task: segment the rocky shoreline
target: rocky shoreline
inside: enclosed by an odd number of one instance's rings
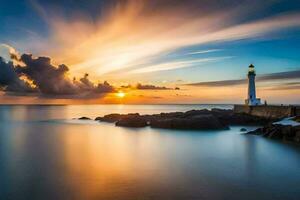
[[[116,126],[127,127],[135,127],[137,128],[149,126],[153,128],[175,129],[204,130],[221,130],[228,129],[230,125],[264,125],[270,123],[276,119],[269,119],[261,117],[254,116],[247,114],[238,113],[234,113],[233,110],[214,109],[210,110],[204,109],[202,110],[192,110],[185,112],[178,112],[164,113],[148,115],[140,115],[139,113],[121,114],[112,114],[106,115],[102,117],[98,117],[94,120],[101,122],[115,123]],[[86,117],[83,117],[79,120],[90,120]]]
[[[247,134],[258,135],[268,138],[273,139],[280,140],[286,142],[291,142],[295,143],[300,144],[300,126],[299,124],[293,125],[287,125],[275,123],[270,123],[260,128],[259,128],[253,131],[247,133]],[[295,122],[300,122],[299,117],[296,117],[294,118]]]
[[[243,125],[247,126],[251,125],[258,126],[262,126],[262,128],[258,128],[257,130],[249,132],[245,129],[241,129],[241,132],[247,132],[246,134],[260,135],[268,138],[294,142],[300,144],[300,126],[292,126],[288,125],[274,124],[280,118],[268,118],[255,116],[244,113],[237,113],[232,110],[218,109],[207,110],[206,108],[202,110],[192,110],[185,112],[176,112],[147,115],[140,115],[139,113],[119,114],[115,113],[96,118],[95,121],[113,123],[117,126],[122,127],[141,128],[146,127],[166,129],[191,130],[227,130],[232,125]],[[93,120],[87,117],[81,117],[80,120]],[[295,117],[295,121],[299,121],[299,117]]]

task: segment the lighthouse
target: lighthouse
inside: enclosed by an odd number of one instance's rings
[[[253,106],[257,105],[261,105],[261,100],[258,98],[256,98],[256,94],[255,79],[256,74],[254,66],[252,64],[249,66],[248,73],[248,97],[245,101],[246,105]]]

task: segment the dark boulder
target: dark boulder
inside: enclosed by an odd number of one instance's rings
[[[242,128],[241,127],[240,132],[246,132],[248,130],[246,128]]]
[[[271,131],[266,133],[264,136],[265,137],[267,137],[273,139],[283,139],[284,136],[280,128],[281,127],[274,127]]]
[[[262,128],[258,128],[258,129],[251,131],[250,131],[245,134],[256,135],[262,135],[263,133],[263,129]]]
[[[229,113],[225,113],[217,115],[217,116],[221,122],[225,124],[236,125],[265,125],[275,120],[266,118],[262,117],[259,117],[247,114],[239,113],[233,113],[227,112]]]
[[[86,117],[81,117],[77,119],[81,120],[92,120],[90,118]]]
[[[150,126],[154,128],[175,129],[199,130],[221,130],[228,129],[228,126],[222,125],[219,121],[215,116],[211,115],[197,115],[199,116],[195,116],[188,118],[177,118],[159,119],[155,119],[151,121],[150,122]]]
[[[114,113],[114,114],[105,115],[104,117],[98,117],[94,120],[100,121],[113,123],[118,121],[124,118],[130,117],[133,116],[141,116],[137,113],[127,114],[118,114]]]
[[[115,122],[121,119],[122,115],[121,114],[117,114],[116,113],[112,114],[106,115],[101,118],[100,117],[97,119],[100,119],[100,121],[109,122]]]
[[[182,112],[171,112],[169,113],[161,113],[158,115],[153,115],[154,117],[163,118],[168,118],[183,117],[184,115],[184,113]]]
[[[300,126],[295,126],[276,124],[269,124],[265,126],[254,131],[248,132],[247,134],[261,135],[264,137],[266,137],[272,139],[276,139],[285,141],[292,142],[300,143]]]
[[[191,110],[184,113],[183,116],[184,118],[188,118],[201,115],[210,115],[212,114],[211,111],[210,111],[206,109],[201,109],[203,110]]]
[[[96,116],[95,121],[102,121],[103,119],[103,117],[97,117]]]
[[[133,115],[131,116],[127,116],[123,118],[122,118],[118,121],[116,122],[116,126],[125,127],[131,127],[135,128],[146,127],[148,124],[147,119],[143,117],[138,115]]]

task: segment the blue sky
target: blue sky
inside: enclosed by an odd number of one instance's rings
[[[68,66],[70,76],[79,77],[88,72],[92,81],[107,80],[115,85],[132,84],[139,82],[146,84],[154,84],[172,87],[179,86],[184,88],[187,84],[215,81],[243,79],[246,73],[248,64],[253,63],[256,67],[257,73],[261,75],[283,72],[300,70],[300,4],[299,0],[238,1],[230,0],[226,1],[214,0],[188,0],[184,2],[176,0],[152,1],[143,0],[139,1],[132,0],[118,1],[94,0],[90,1],[76,0],[49,1],[43,0],[2,0],[0,6],[0,43],[5,45],[0,48],[0,55],[8,61],[7,44],[19,54],[31,53],[35,56],[46,56],[51,58],[52,62],[56,65],[64,63]],[[277,85],[282,82],[288,82],[284,80],[274,80],[269,84]],[[300,76],[298,80],[291,79],[290,82],[299,82],[300,90]],[[190,90],[202,90],[195,86]],[[299,101],[297,96],[290,101]]]

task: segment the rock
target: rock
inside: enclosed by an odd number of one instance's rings
[[[283,139],[283,135],[280,129],[278,128],[274,128],[273,130],[266,135],[265,136],[272,139]]]
[[[218,114],[217,116],[219,119],[223,124],[238,125],[265,125],[274,121],[271,119],[269,119],[261,117],[253,116],[248,114],[238,113],[231,113],[230,112],[226,113]]]
[[[213,108],[212,107],[211,112],[220,113],[224,114],[224,113],[228,114],[232,114],[233,112],[233,110],[231,109],[223,109],[217,108]]]
[[[140,127],[146,127],[148,125],[147,121],[144,117],[137,115],[131,115],[133,116],[128,116],[123,118],[116,122],[116,126],[127,127],[139,128]]]
[[[96,116],[95,121],[102,121],[103,119],[103,117],[97,117]]]
[[[205,109],[201,110],[192,110],[185,112],[183,117],[189,118],[187,117],[192,117],[200,115],[207,115],[211,114],[211,111],[207,110],[208,109]]]
[[[300,116],[295,116],[297,117],[293,118],[293,120],[300,123]]]
[[[153,115],[154,117],[167,118],[184,117],[182,116],[184,116],[184,113],[182,112],[173,112],[169,113],[161,113],[158,115]]]
[[[248,130],[246,128],[242,128],[241,127],[240,132],[246,132]]]
[[[199,115],[191,118],[177,118],[159,119],[155,119],[151,121],[150,122],[150,126],[154,128],[174,129],[203,130],[221,130],[228,129],[228,126],[221,124],[217,118],[215,116],[211,115]]]
[[[214,109],[210,110],[212,111],[205,109],[201,110],[192,110],[185,112],[179,112],[163,113],[151,115],[143,115],[144,119],[145,117],[147,121],[154,121],[167,120],[162,122],[164,123],[168,123],[168,119],[170,121],[175,120],[175,118],[180,119],[191,119],[195,117],[200,116],[211,115],[217,118],[220,123],[224,125],[249,125],[266,124],[271,121],[270,120],[265,118],[253,116],[246,114],[234,113],[233,110]],[[106,115],[103,117],[98,117],[94,120],[100,121],[109,122],[113,123],[118,121],[129,116],[141,116],[137,113],[133,113],[135,114],[112,114]],[[186,120],[182,120],[180,121],[184,121]]]
[[[86,117],[81,117],[77,119],[81,120],[92,120],[90,118]]]
[[[236,113],[232,110],[216,109],[209,110],[205,109],[200,110],[192,110],[185,112],[178,112],[164,113],[149,115],[139,115],[138,113],[128,114],[110,114],[103,117],[98,117],[94,120],[114,123],[118,126],[131,127],[144,127],[149,125],[153,128],[178,129],[197,130],[221,130],[228,129],[230,125],[263,125],[263,127],[246,133],[247,134],[261,135],[261,136],[274,139],[278,139],[292,141],[300,143],[300,126],[293,127],[291,126],[276,124],[272,124],[276,119],[255,116],[243,113]],[[241,127],[240,132],[245,132],[248,130]],[[83,120],[89,120],[89,118],[82,117]],[[294,119],[299,121],[299,116]]]
[[[258,128],[258,129],[251,131],[250,131],[245,134],[258,135],[262,135],[263,131],[262,128]]]
[[[262,128],[256,129],[258,130],[248,132],[247,134],[261,135],[264,137],[270,138],[271,139],[275,139],[300,143],[300,126],[298,126],[294,127],[289,125],[273,124],[268,124]]]
[[[137,113],[123,114],[118,114],[114,113],[114,114],[105,115],[104,117],[98,117],[94,120],[100,121],[114,123],[124,118],[132,116],[141,116]]]
[[[114,114],[116,113],[112,114],[106,115],[105,116],[101,118],[100,117],[97,119],[100,119],[100,121],[109,122],[115,122],[121,119],[122,115],[120,114]]]

